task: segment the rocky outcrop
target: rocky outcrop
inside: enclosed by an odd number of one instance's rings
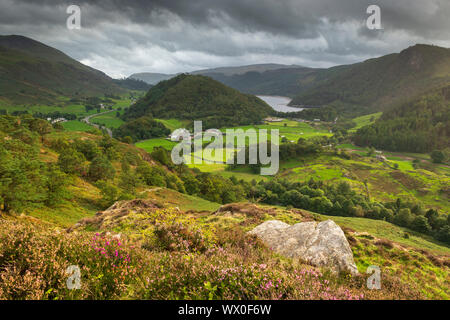
[[[82,229],[87,226],[88,226],[94,229],[103,230],[109,229],[111,225],[114,225],[122,219],[126,218],[131,212],[138,213],[151,212],[162,208],[161,205],[151,200],[135,199],[136,200],[118,201],[116,202],[110,207],[104,211],[97,212],[94,217],[90,217],[84,218],[79,221],[74,225],[67,230],[69,233],[78,229]]]
[[[265,243],[276,252],[285,256],[293,258],[299,258],[304,261],[315,266],[322,267],[329,267],[335,272],[349,272],[356,275],[358,271],[353,259],[353,254],[342,229],[331,220],[324,221],[319,223],[313,221],[309,222],[298,223],[293,226],[277,220],[271,220],[263,223],[252,230],[248,233],[258,236]]]
[[[215,212],[212,214],[219,215],[231,216],[238,215],[243,215],[247,217],[263,218],[267,215],[273,215],[277,212],[272,208],[263,208],[254,204],[246,203],[232,203],[223,205]]]

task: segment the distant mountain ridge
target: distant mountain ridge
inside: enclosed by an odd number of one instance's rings
[[[30,104],[45,103],[52,104],[58,102],[61,97],[78,97],[109,94],[118,94],[126,91],[113,83],[112,79],[102,72],[81,63],[71,58],[62,52],[39,42],[23,36],[10,35],[12,36],[0,36],[0,102],[8,104]]]
[[[254,73],[261,73],[283,69],[293,69],[304,68],[296,65],[291,65],[275,64],[259,64],[239,66],[225,67],[220,67],[216,68],[199,70],[190,72],[187,74],[200,75],[205,75],[213,78],[221,82],[221,76],[227,77],[242,76],[249,72]],[[136,73],[129,76],[131,78],[141,80],[153,85],[161,81],[170,79],[179,75],[181,73],[173,74],[154,73],[148,72],[144,72],[142,73]]]
[[[268,71],[283,69],[293,69],[302,68],[301,66],[295,65],[288,65],[269,63],[271,64],[257,64],[240,66],[230,67],[221,67],[209,69],[205,69],[192,72],[189,74],[199,74],[201,75],[218,73],[223,74],[226,76],[242,75],[248,72],[257,72],[262,73]]]
[[[161,81],[168,80],[176,76],[176,74],[168,74],[156,73],[145,72],[141,73],[136,73],[129,76],[128,79],[134,79],[143,81],[151,85],[154,85]]]

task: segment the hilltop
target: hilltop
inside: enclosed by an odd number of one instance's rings
[[[203,127],[214,127],[219,128],[228,125],[238,125],[256,123],[260,121],[273,111],[271,107],[255,96],[243,94],[236,90],[228,87],[208,77],[197,75],[191,75],[183,74],[169,80],[160,82],[149,90],[147,94],[133,105],[125,112],[124,119],[130,120],[149,115],[157,118],[168,119],[172,118],[192,120],[204,120]]]
[[[10,36],[0,36],[0,102],[7,104],[17,104],[40,103],[53,104],[63,97],[76,98],[109,94],[119,94],[126,91],[113,83],[112,79],[102,72],[87,66],[73,59],[62,52],[39,42],[23,36],[12,35]]]

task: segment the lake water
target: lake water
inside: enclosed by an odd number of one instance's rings
[[[288,97],[276,96],[268,96],[258,95],[257,97],[264,101],[268,104],[275,110],[281,112],[295,112],[303,110],[303,108],[297,108],[288,106],[288,105],[291,101],[292,100]]]

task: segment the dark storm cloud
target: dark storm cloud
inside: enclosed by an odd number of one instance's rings
[[[0,33],[27,35],[54,46],[82,61],[115,76],[141,71],[177,72],[217,66],[270,62],[301,64],[311,66],[326,66],[353,62],[403,49],[418,42],[450,46],[450,0],[342,0],[177,0],[130,0],[126,1],[110,0],[93,1],[79,0],[64,1],[60,0],[0,0]],[[82,30],[70,31],[65,27],[66,9],[69,4],[81,5],[82,13]],[[378,4],[381,8],[383,30],[369,30],[365,27],[366,9],[371,4]]]

